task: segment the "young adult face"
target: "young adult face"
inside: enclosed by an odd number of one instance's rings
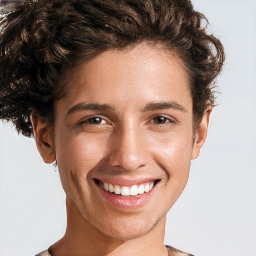
[[[73,202],[73,207],[77,208],[84,220],[103,233],[113,238],[129,239],[142,236],[150,231],[158,222],[164,218],[183,190],[188,180],[191,159],[197,157],[206,137],[210,109],[207,110],[197,130],[193,133],[193,104],[190,92],[188,76],[182,62],[176,55],[159,48],[145,44],[141,44],[130,49],[120,50],[109,50],[73,69],[68,75],[69,92],[55,104],[55,122],[53,130],[39,118],[32,118],[37,145],[45,162],[49,163],[57,159],[61,180],[68,199]],[[105,183],[129,187],[135,185],[146,184],[150,185],[154,182],[154,187],[150,191],[138,196],[120,196],[103,190],[98,183]],[[123,192],[128,190],[124,187]]]

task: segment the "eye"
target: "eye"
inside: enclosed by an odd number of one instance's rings
[[[91,117],[81,122],[80,124],[84,124],[84,123],[92,125],[101,125],[107,123],[103,118],[96,116],[95,117]]]
[[[174,121],[164,116],[157,116],[155,117],[151,120],[155,123],[153,124],[162,125],[168,123],[174,123]]]

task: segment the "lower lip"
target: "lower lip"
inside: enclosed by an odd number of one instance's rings
[[[129,196],[116,195],[113,193],[108,192],[104,190],[97,184],[96,184],[98,188],[101,195],[109,202],[114,206],[117,208],[122,209],[131,210],[138,209],[142,207],[148,202],[155,192],[157,188],[156,188],[158,184],[155,185],[150,191],[138,196],[133,196],[127,197]]]

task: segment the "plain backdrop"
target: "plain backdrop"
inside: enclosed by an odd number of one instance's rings
[[[225,47],[227,59],[224,69],[217,82],[220,92],[218,101],[219,105],[214,109],[210,123],[208,138],[199,158],[192,163],[190,179],[184,192],[178,201],[168,214],[165,243],[192,253],[196,256],[256,256],[256,84],[256,1],[248,0],[193,0],[196,9],[204,13],[209,20],[210,24],[209,30],[221,39]],[[16,131],[8,125],[0,123],[0,256],[31,256],[47,248],[61,237],[65,230],[65,198],[59,178],[58,172],[54,172],[54,168],[43,163],[37,151],[33,140],[17,135]]]

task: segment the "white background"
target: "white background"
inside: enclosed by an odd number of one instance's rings
[[[193,0],[195,8],[205,14],[211,24],[210,28],[221,40],[225,46],[227,58],[225,67],[221,76],[218,80],[220,94],[218,102],[219,106],[214,109],[210,125],[208,138],[200,157],[192,162],[190,180],[185,191],[176,204],[168,214],[165,243],[192,253],[196,256],[256,256],[256,105],[256,0]],[[57,172],[53,172],[53,167],[45,165],[37,152],[33,139],[24,138],[17,135],[14,129],[0,122],[0,256],[26,256],[33,255],[47,248],[64,234],[65,226],[65,199]]]

